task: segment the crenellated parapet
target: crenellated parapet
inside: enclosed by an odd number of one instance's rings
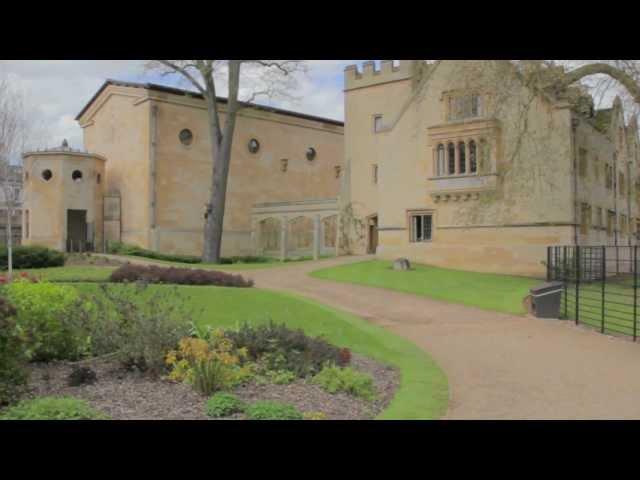
[[[345,91],[360,88],[397,81],[410,79],[414,75],[416,64],[420,61],[414,60],[400,60],[398,65],[394,66],[392,60],[381,60],[380,69],[376,69],[373,61],[364,62],[362,66],[362,71],[359,70],[357,65],[350,65],[345,68]]]

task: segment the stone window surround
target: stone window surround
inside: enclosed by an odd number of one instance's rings
[[[500,157],[500,129],[499,122],[494,119],[474,119],[432,126],[428,128],[428,136],[432,152],[432,176],[428,179],[434,179],[463,176],[495,174],[497,170],[497,163]],[[438,148],[440,144],[445,145],[445,164],[448,164],[447,150],[450,143],[455,144],[455,161],[456,167],[454,175],[438,175]],[[460,173],[460,150],[458,146],[460,142],[465,143],[465,148],[468,153],[471,140],[475,142],[476,146],[477,168],[475,173],[470,173],[470,155],[466,154],[466,173]],[[482,139],[486,143],[488,151],[488,158],[482,159]],[[484,159],[485,164],[480,165]]]
[[[382,114],[374,114],[373,117],[373,134],[378,133],[384,131],[383,116]]]
[[[460,139],[448,141],[447,143],[441,142],[436,145],[434,150],[433,171],[433,178],[442,178],[472,176],[480,175],[480,165],[491,162],[491,145],[489,141],[483,137],[469,137]],[[450,147],[452,144],[454,148],[454,173],[449,173],[450,169]],[[475,147],[475,160],[472,164],[471,148],[472,142]],[[487,148],[488,158],[484,158],[483,148]],[[440,152],[444,154],[444,158],[440,158]],[[446,174],[441,174],[440,170],[444,170]],[[475,170],[472,171],[472,167],[475,163]],[[462,165],[464,165],[464,171],[462,171]]]
[[[464,120],[473,120],[483,118],[486,114],[486,108],[484,104],[484,96],[481,91],[473,90],[455,90],[451,91],[443,92],[442,99],[444,103],[443,119],[447,122],[452,122]],[[453,117],[452,105],[457,101],[464,102],[466,97],[469,100],[471,109],[469,116],[465,116],[465,111],[457,112],[457,116]],[[473,116],[473,107],[474,99],[477,99],[476,114]]]
[[[433,243],[435,235],[436,215],[436,211],[433,209],[415,209],[411,210],[406,210],[406,223],[407,227],[408,239],[409,244],[418,244]],[[413,222],[412,220],[414,216],[424,216],[426,215],[431,216],[431,238],[427,240],[413,241]]]

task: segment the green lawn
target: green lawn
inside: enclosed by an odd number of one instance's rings
[[[434,299],[486,309],[514,314],[526,314],[522,301],[529,293],[529,289],[541,283],[540,280],[522,277],[451,270],[430,266],[414,264],[409,272],[393,271],[391,261],[372,260],[318,270],[310,274],[316,278],[383,288],[429,297]]]
[[[107,281],[112,271],[115,270],[115,267],[101,266],[66,266],[62,267],[54,267],[38,269],[17,270],[13,275],[16,276],[23,272],[41,279],[54,282],[96,282]]]
[[[339,346],[347,347],[356,352],[397,367],[401,370],[401,385],[389,407],[380,415],[379,419],[437,419],[446,412],[448,400],[448,383],[445,375],[439,367],[423,350],[406,340],[350,314],[338,311],[307,299],[266,290],[216,287],[182,286],[178,289],[189,297],[189,301],[199,312],[195,320],[199,323],[222,327],[235,327],[242,322],[262,323],[272,319],[277,322],[285,322],[288,326],[301,328],[310,335],[323,335],[331,342]],[[85,291],[96,289],[96,284],[74,284],[78,288]],[[156,285],[150,288],[160,289],[173,287]]]
[[[585,283],[580,285],[578,302],[579,308],[579,323],[590,326],[606,334],[620,334],[633,337],[634,333],[640,334],[640,307],[634,316],[634,294],[632,280],[626,282],[606,281],[604,295],[604,315],[603,317],[602,286],[601,282]],[[569,284],[566,290],[566,296],[563,291],[561,302],[561,316],[566,319],[576,321],[576,288],[574,284]],[[635,316],[639,320],[634,322]],[[640,303],[640,295],[637,302]]]
[[[36,276],[45,280],[56,282],[95,282],[108,281],[109,274],[118,267],[84,265],[80,266],[76,265],[69,265],[71,266],[16,270],[14,275],[18,275],[23,272]],[[303,260],[284,263],[276,260],[266,263],[243,263],[223,265],[211,264],[192,264],[152,259],[146,259],[151,262],[175,267],[224,271],[228,272],[263,269],[284,266],[310,260]],[[145,260],[143,257],[135,256],[122,256],[137,260]]]
[[[118,256],[130,258],[133,260],[144,260],[155,263],[178,267],[203,269],[225,271],[248,270],[254,270],[278,267],[304,262],[311,261],[312,257],[304,257],[301,259],[290,260],[283,262],[276,258],[272,258],[268,262],[254,263],[245,263],[225,264],[221,265],[217,264],[199,263],[188,263],[173,261],[155,259],[139,256],[118,254]],[[320,260],[331,258],[331,256],[321,256]]]

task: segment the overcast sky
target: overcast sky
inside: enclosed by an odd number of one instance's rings
[[[83,148],[82,132],[74,118],[107,78],[120,80],[149,82],[187,87],[184,83],[178,84],[177,78],[161,77],[143,70],[144,61],[121,60],[97,61],[60,60],[22,61],[0,61],[0,75],[6,74],[12,82],[22,90],[29,104],[34,108],[44,124],[49,135],[40,147],[58,146],[66,137],[73,148]],[[361,64],[363,60],[308,60],[309,74],[298,81],[298,89],[294,94],[300,100],[292,101],[275,101],[270,105],[292,110],[339,120],[343,120],[343,72],[345,66],[356,63]],[[264,100],[260,100],[256,103],[269,103]]]

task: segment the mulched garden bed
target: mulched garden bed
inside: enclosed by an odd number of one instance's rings
[[[94,369],[97,375],[97,383],[73,387],[67,384],[69,374],[72,370],[72,364],[66,362],[31,365],[30,393],[26,396],[71,396],[84,399],[93,407],[109,415],[114,420],[207,420],[204,410],[207,398],[194,391],[191,386],[151,377],[141,373],[122,370],[118,363],[103,362],[83,363]],[[372,403],[343,393],[329,394],[319,386],[300,380],[287,385],[260,385],[252,383],[236,388],[233,392],[244,401],[271,400],[292,404],[304,412],[323,412],[329,420],[347,420],[372,419],[388,405],[399,385],[400,377],[398,370],[365,357],[353,354],[350,367],[373,376],[377,396]],[[227,419],[243,419],[244,415],[236,415]]]

